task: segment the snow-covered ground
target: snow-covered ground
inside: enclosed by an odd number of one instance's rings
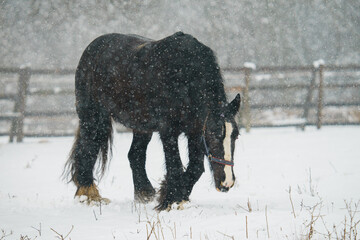
[[[111,204],[106,206],[88,206],[80,204],[73,199],[75,188],[72,184],[65,184],[60,177],[64,164],[73,141],[72,137],[39,139],[27,138],[23,144],[8,144],[6,137],[0,137],[0,239],[61,239],[61,234],[64,239],[150,239],[247,239],[305,239],[309,237],[315,239],[326,239],[329,234],[335,239],[340,235],[349,234],[350,226],[354,226],[360,219],[360,213],[356,214],[355,208],[360,198],[360,127],[325,127],[318,131],[313,128],[307,128],[305,132],[292,128],[262,129],[254,129],[249,133],[243,133],[237,142],[234,169],[237,180],[236,186],[227,193],[218,193],[212,183],[212,178],[207,162],[205,172],[194,188],[190,202],[185,209],[158,213],[153,210],[156,203],[142,205],[133,202],[133,185],[127,154],[132,138],[131,133],[115,134],[113,158],[108,171],[99,186],[102,195],[112,200]],[[149,177],[156,188],[164,174],[164,158],[159,138],[155,133],[148,149],[147,169]],[[184,163],[186,163],[186,139],[181,137],[180,147]],[[358,225],[352,231],[352,235],[360,230]]]

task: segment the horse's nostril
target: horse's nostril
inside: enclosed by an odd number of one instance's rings
[[[230,188],[228,187],[222,186],[220,186],[215,189],[219,192],[228,192]]]

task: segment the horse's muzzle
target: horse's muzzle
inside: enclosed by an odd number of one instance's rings
[[[232,185],[228,187],[227,186],[223,186],[221,183],[220,185],[216,187],[216,190],[220,192],[228,192],[230,189],[231,188],[234,186],[234,182]]]
[[[221,187],[217,187],[216,190],[220,192],[228,192],[230,188],[229,187],[219,186]]]

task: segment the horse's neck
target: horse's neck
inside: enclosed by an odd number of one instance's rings
[[[225,102],[227,101],[215,101],[211,102],[208,106],[208,112],[213,114],[210,115],[221,115],[222,112],[227,103]]]

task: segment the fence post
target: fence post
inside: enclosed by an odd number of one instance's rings
[[[9,141],[12,142],[14,141],[14,137],[16,134],[16,141],[18,142],[22,142],[24,136],[23,131],[25,113],[26,97],[27,92],[29,83],[29,80],[31,76],[31,72],[30,68],[23,68],[25,69],[21,69],[19,73],[18,88],[17,96],[14,108],[14,112],[19,114],[19,116],[12,121]]]
[[[304,106],[304,110],[302,118],[304,119],[304,123],[301,126],[301,128],[304,132],[306,126],[308,122],[309,109],[310,109],[312,99],[312,95],[315,88],[316,79],[316,75],[318,70],[318,68],[313,67],[312,70],[312,74],[309,88],[308,89],[308,93],[305,102]]]
[[[319,69],[319,81],[318,96],[318,100],[317,117],[317,129],[320,129],[322,125],[322,121],[323,115],[322,116],[323,104],[323,77],[324,65],[322,64],[320,64]]]
[[[251,113],[250,104],[249,91],[250,77],[252,68],[245,66],[245,80],[244,99],[244,112],[245,126],[246,132],[249,132],[251,127]]]

